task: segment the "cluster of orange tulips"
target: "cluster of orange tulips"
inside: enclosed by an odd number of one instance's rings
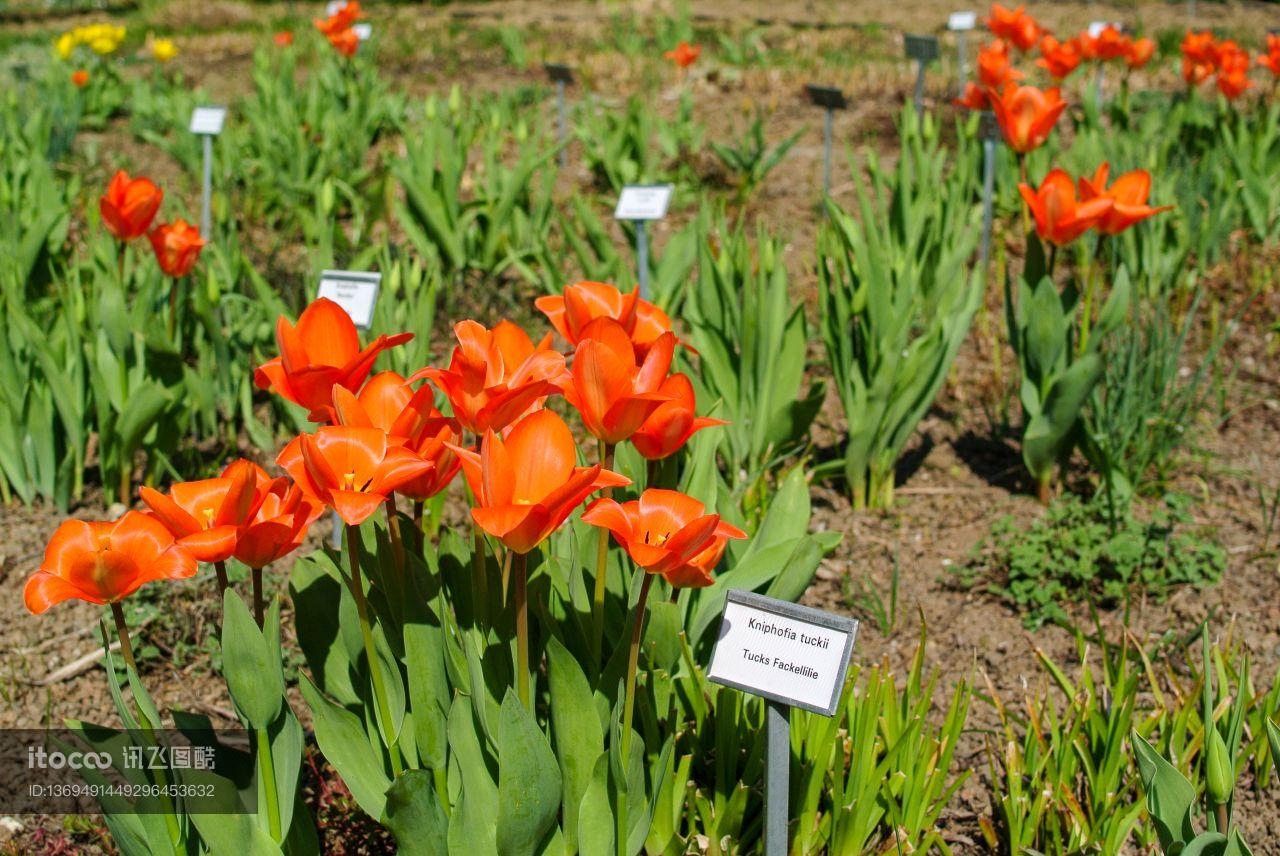
[[[1217,40],[1212,32],[1207,31],[1196,33],[1188,31],[1181,45],[1183,77],[1189,88],[1194,88],[1213,78],[1218,89],[1229,100],[1235,100],[1253,85],[1248,76],[1251,66],[1249,53],[1230,39]],[[1274,36],[1268,36],[1269,52],[1259,57],[1258,63],[1269,68],[1275,75],[1280,75],[1280,41]]]
[[[159,265],[166,274],[175,278],[185,277],[192,270],[205,244],[197,228],[180,218],[171,223],[162,223],[152,226],[163,199],[163,191],[151,180],[143,177],[132,178],[121,169],[112,178],[105,193],[100,199],[99,207],[102,222],[121,244],[126,244],[144,235],[148,237]]]
[[[349,0],[326,18],[313,20],[315,27],[341,55],[349,58],[355,55],[360,45],[360,38],[354,27],[355,23],[363,16],[359,0]],[[284,47],[293,42],[291,34],[288,41],[282,44],[277,36],[277,44]]]
[[[490,330],[471,320],[455,325],[457,343],[446,368],[426,368],[407,379],[391,371],[371,375],[377,355],[412,338],[412,333],[379,336],[363,349],[352,321],[338,304],[323,298],[309,305],[294,325],[282,316],[276,327],[280,356],[257,368],[254,382],[305,408],[318,429],[289,442],[275,461],[287,475],[274,478],[248,460],[234,461],[217,478],[174,484],[167,494],[143,487],[144,511],[130,511],[114,523],[65,522],[52,537],[40,568],[26,584],[26,604],[33,613],[70,598],[111,605],[129,659],[119,602],[148,581],[192,577],[199,561],[214,565],[221,590],[228,586],[225,562],[234,556],[252,570],[255,615],[263,622],[262,569],[297,548],[320,513],[331,508],[346,525],[357,603],[364,601],[359,586],[360,525],[383,507],[398,563],[404,564],[395,495],[419,504],[444,490],[461,469],[470,489],[478,549],[483,549],[481,531],[502,543],[510,555],[517,615],[524,615],[525,556],[557,530],[591,493],[605,491],[582,519],[611,533],[644,574],[642,598],[657,575],[674,588],[708,586],[729,539],[747,537],[689,496],[651,486],[631,502],[617,503],[606,493],[631,481],[611,468],[616,445],[630,441],[651,462],[674,455],[695,432],[723,422],[698,416],[690,378],[670,370],[677,340],[667,316],[654,305],[604,283],[580,282],[536,303],[572,350],[569,357],[551,347],[552,333],[535,344],[525,331],[505,320]],[[557,394],[567,400],[600,447],[597,461],[579,466],[579,448],[565,419],[544,405]],[[597,569],[597,621],[602,620],[605,535]],[[519,640],[521,698],[527,702],[527,640]],[[451,416],[434,406],[437,389],[448,400]],[[136,198],[131,223],[146,214]],[[636,643],[645,608],[637,604]]]
[[[1121,175],[1108,188],[1109,164],[1103,163],[1091,177],[1081,177],[1077,185],[1063,169],[1055,168],[1049,172],[1037,189],[1024,182],[1019,185],[1020,193],[1033,215],[1037,232],[1041,239],[1055,246],[1071,243],[1092,228],[1102,235],[1117,235],[1135,224],[1173,207],[1169,206],[1153,207],[1147,204],[1151,186],[1151,176],[1146,170],[1138,169]]]

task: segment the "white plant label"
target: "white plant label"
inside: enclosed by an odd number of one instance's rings
[[[217,136],[222,132],[227,110],[222,107],[196,107],[193,112],[190,123],[190,132],[199,135]]]
[[[347,6],[347,0],[331,0],[326,4],[325,13],[327,17],[331,17]]]
[[[858,625],[854,619],[743,591],[731,590],[727,594],[719,635],[708,670],[708,677],[713,681],[792,706],[829,716],[834,713],[839,702]]]
[[[620,194],[614,214],[615,219],[633,221],[661,220],[665,217],[673,191],[673,184],[661,185],[633,185],[625,186]]]
[[[1112,23],[1104,21],[1094,21],[1089,24],[1088,31],[1090,38],[1098,38],[1104,30],[1109,26],[1113,27],[1118,31],[1122,30],[1122,24],[1118,23]]]
[[[372,34],[372,25],[368,23],[357,23],[352,26],[352,30],[361,42],[367,41]]]
[[[976,13],[971,11],[955,12],[950,15],[948,21],[948,29],[952,31],[966,31],[975,29],[976,25]]]
[[[324,270],[321,275],[317,298],[327,298],[332,300],[345,310],[357,328],[368,330],[372,325],[374,310],[380,289],[381,273],[371,272]]]

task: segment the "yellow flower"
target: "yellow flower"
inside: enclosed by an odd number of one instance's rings
[[[92,39],[88,42],[88,46],[96,53],[103,56],[113,53],[118,48],[118,42],[107,36],[100,36]]]
[[[152,53],[157,62],[166,63],[178,55],[178,49],[172,40],[167,38],[154,40],[152,47]]]
[[[61,35],[57,40],[55,44],[55,48],[58,55],[64,60],[69,59],[77,44],[75,36],[73,32],[68,32]]]

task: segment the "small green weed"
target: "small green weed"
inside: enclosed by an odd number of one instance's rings
[[[1163,598],[1173,587],[1184,584],[1200,585],[1217,582],[1226,567],[1226,554],[1209,532],[1194,526],[1185,498],[1170,494],[1142,520],[1130,511],[1112,518],[1104,500],[1085,501],[1067,494],[1029,528],[1008,516],[1001,518],[961,574],[969,586],[986,581],[986,589],[1022,611],[1024,624],[1031,629],[1047,622],[1066,622],[1068,616],[1063,603],[1086,601],[1109,607],[1126,601],[1136,591]]]

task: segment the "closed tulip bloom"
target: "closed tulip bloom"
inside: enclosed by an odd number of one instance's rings
[[[175,545],[173,536],[160,521],[145,513],[130,511],[114,522],[93,522],[66,520],[58,527],[47,546],[40,568],[27,580],[24,590],[25,605],[30,612],[38,614],[63,601],[77,599],[101,605],[119,602],[146,583],[166,579],[181,579],[193,576],[197,570],[196,559]]]
[[[1113,203],[1109,198],[1095,198],[1085,201],[1077,200],[1076,186],[1068,174],[1060,169],[1054,169],[1046,177],[1037,190],[1024,183],[1019,185],[1020,192],[1034,216],[1037,232],[1041,239],[1059,246],[1072,242],[1089,229],[1095,226],[1111,208]]]
[[[1030,51],[1044,31],[1037,23],[1026,11],[1023,5],[1011,11],[998,3],[992,3],[990,16],[986,23],[987,27],[995,36],[1008,42],[1022,52]]]
[[[234,557],[250,568],[262,568],[296,550],[304,542],[309,527],[323,511],[324,506],[320,503],[308,501],[302,489],[285,477],[280,477],[259,485],[261,500],[254,513],[243,522],[237,533]]]
[[[998,94],[992,93],[991,104],[1007,144],[1017,153],[1024,154],[1037,148],[1045,142],[1067,104],[1062,99],[1058,88],[1042,90],[1032,86],[1010,86]]]
[[[597,464],[589,467],[577,466],[577,449],[569,428],[556,413],[544,409],[525,416],[511,427],[505,439],[494,431],[487,431],[481,443],[479,453],[456,446],[452,450],[461,458],[463,472],[477,501],[471,515],[478,526],[517,553],[526,554],[553,533],[589,494],[601,488],[628,486],[630,480]]]
[[[659,390],[661,394],[672,396],[670,400],[659,405],[630,438],[631,442],[644,458],[651,460],[657,460],[669,457],[685,445],[694,433],[708,427],[727,425],[727,421],[706,417],[695,416],[696,403],[693,387],[688,377],[680,372],[666,378]]]
[[[1118,177],[1110,188],[1106,187],[1109,174],[1109,164],[1104,162],[1091,178],[1080,178],[1079,189],[1083,201],[1100,198],[1112,200],[1112,207],[1097,222],[1096,227],[1100,232],[1110,235],[1119,234],[1134,224],[1164,211],[1171,210],[1173,206],[1150,207],[1147,203],[1151,187],[1151,175],[1144,169],[1133,170]]]
[[[675,48],[664,53],[664,58],[672,62],[682,69],[686,69],[694,63],[700,56],[701,47],[697,45],[692,45],[682,40]]]
[[[344,57],[351,58],[357,53],[360,43],[359,36],[352,27],[327,35],[327,39],[333,48]]]
[[[148,234],[149,239],[160,267],[169,276],[178,278],[188,275],[195,265],[206,242],[201,238],[198,228],[179,218],[171,224],[160,224]]]
[[[1248,76],[1251,68],[1249,54],[1232,41],[1225,41],[1219,47],[1217,62],[1218,67],[1217,86],[1220,92],[1230,100],[1236,99],[1253,85]]]
[[[140,491],[141,498],[155,516],[172,534],[178,545],[198,561],[210,563],[225,561],[234,554],[238,529],[257,509],[262,500],[258,485],[267,481],[266,473],[250,461],[240,460],[229,465],[218,478],[175,483],[167,495],[145,486]]]
[[[1145,37],[1133,40],[1125,57],[1125,61],[1129,68],[1135,70],[1146,66],[1155,54],[1156,44],[1152,39]]]
[[[378,429],[337,426],[323,426],[313,435],[303,434],[291,441],[277,458],[277,463],[292,477],[308,500],[334,509],[347,525],[359,525],[376,511],[398,487],[429,470],[432,466],[404,447],[389,443],[386,433]]]
[[[718,514],[705,514],[703,503],[680,492],[660,489],[648,489],[637,499],[623,504],[607,498],[596,499],[583,515],[583,521],[608,530],[636,564],[648,573],[663,575],[673,587],[705,587],[713,582],[712,573],[725,551],[728,540],[747,538],[746,533],[721,519]]]
[[[458,343],[453,352],[447,369],[430,368],[419,371],[410,380],[426,378],[446,395],[452,407],[454,416],[463,428],[479,435],[490,429],[500,431],[523,415],[540,407],[548,396],[559,392],[570,379],[563,355],[550,349],[550,334],[536,345],[522,329],[508,321],[502,321],[491,330],[470,319],[455,325],[454,330]]]
[[[83,69],[79,69],[72,73],[71,78],[72,84],[78,88],[83,88],[88,84],[90,77],[88,71]]]
[[[100,213],[104,224],[117,239],[124,242],[132,241],[146,233],[152,224],[163,198],[163,193],[150,179],[142,178],[133,179],[121,169],[111,179],[105,195],[100,198]]]
[[[294,42],[294,34],[290,31],[278,31],[273,36],[273,42],[275,46],[283,48],[292,46]]]
[[[326,19],[313,19],[314,26],[325,36],[331,36],[342,31],[351,29],[354,23],[362,17],[362,10],[358,0],[349,0]]]
[[[1056,80],[1060,80],[1068,76],[1078,68],[1082,60],[1080,53],[1075,43],[1071,41],[1060,42],[1052,36],[1046,35],[1041,40],[1040,44],[1041,58],[1036,61],[1036,65],[1044,69]]]
[[[1097,59],[1104,61],[1110,61],[1124,58],[1129,52],[1132,42],[1129,38],[1113,25],[1107,24],[1096,37],[1094,43],[1094,53]]]
[[[1274,77],[1280,78],[1280,35],[1274,34],[1267,34],[1267,53],[1260,55],[1257,59],[1257,64],[1269,70]]]
[[[1199,33],[1188,31],[1181,44],[1182,56],[1182,72],[1184,80],[1191,86],[1199,85],[1210,78],[1217,69],[1217,42],[1212,32],[1207,31]]]
[[[544,313],[554,328],[572,346],[577,346],[587,325],[596,318],[605,317],[612,318],[620,324],[634,343],[639,357],[643,358],[648,349],[664,334],[673,330],[670,318],[654,304],[640,298],[637,289],[623,295],[615,286],[606,283],[583,281],[565,287],[563,296],[544,296],[535,300],[535,306]]]
[[[638,365],[631,340],[618,322],[608,318],[599,318],[587,326],[575,352],[572,368],[572,383],[565,386],[564,395],[579,412],[587,431],[607,445],[614,445],[631,437],[657,408],[671,397],[659,391],[669,371],[675,345],[674,333],[663,334]]]
[[[258,367],[254,375],[255,384],[260,388],[272,390],[286,399],[309,410],[309,419],[313,422],[333,422],[333,387],[340,386],[349,390],[359,389],[371,371],[378,355],[384,350],[412,339],[413,333],[402,333],[391,336],[381,335],[366,348],[360,349],[358,333],[348,314],[336,303],[326,298],[320,298],[309,305],[299,318],[296,327],[282,316],[278,319],[276,336],[281,355]]]
[[[1022,80],[1025,74],[1013,67],[1007,42],[997,39],[979,50],[977,57],[977,72],[979,82],[984,86],[999,90],[1008,84]]]

